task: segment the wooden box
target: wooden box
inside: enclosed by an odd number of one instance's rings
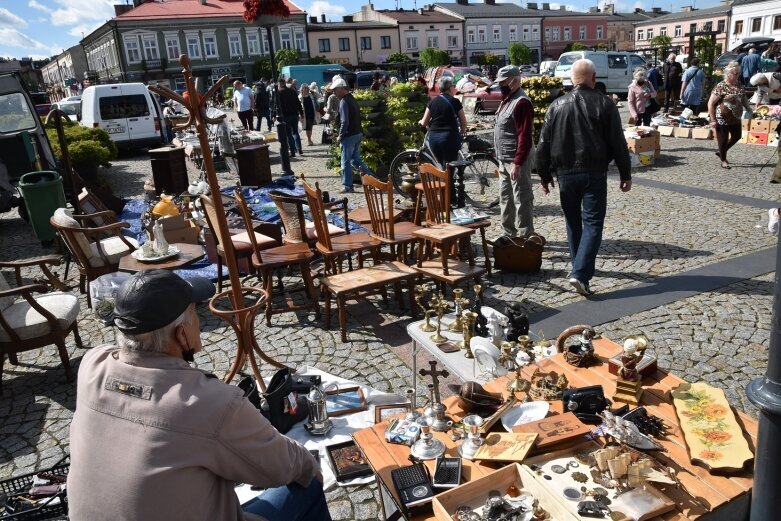
[[[751,130],[751,126],[752,120],[746,119],[742,119],[741,122],[741,127],[743,131],[747,131]]]
[[[661,136],[670,137],[674,136],[674,131],[676,127],[670,126],[659,126],[658,128],[658,132],[659,132]]]
[[[660,158],[661,154],[661,148],[659,145],[654,151],[654,158],[656,159]]]
[[[752,132],[758,132],[767,133],[773,131],[778,124],[778,121],[766,120],[760,120],[754,119],[750,121],[750,126],[749,130]]]
[[[268,145],[262,144],[251,144],[237,149],[236,152],[240,182],[242,186],[252,186],[254,187],[266,185],[272,181],[272,176],[270,167],[269,150]]]
[[[690,138],[691,136],[691,128],[683,127],[675,127],[673,135],[677,138]]]
[[[635,138],[630,138],[626,139],[628,148],[630,152],[639,153],[653,151],[657,143],[656,140],[659,137],[647,136],[649,137]]]
[[[779,142],[778,138],[778,134],[774,132],[772,132],[768,134],[768,140],[767,145],[773,147],[777,147]]]
[[[712,133],[710,128],[704,127],[702,128],[696,128],[692,129],[692,139],[708,140],[712,139]]]
[[[747,143],[754,145],[767,145],[768,139],[768,132],[760,132],[750,131],[748,134]]]
[[[149,151],[156,195],[160,195],[163,192],[170,194],[175,194],[183,192],[188,189],[189,183],[186,166],[184,148],[168,147],[161,147]]]
[[[558,521],[574,521],[580,518],[572,515],[563,504],[564,499],[560,500],[555,497],[538,481],[530,470],[516,463],[502,468],[477,480],[471,481],[435,496],[433,503],[433,509],[436,521],[452,521],[454,513],[459,506],[466,505],[473,509],[477,509],[485,504],[489,491],[498,490],[504,495],[505,491],[510,485],[514,485],[520,490],[525,490],[539,500],[539,505],[551,515],[550,519]]]

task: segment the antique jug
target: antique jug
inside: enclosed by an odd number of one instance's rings
[[[307,397],[307,401],[309,409],[309,413],[308,422],[305,426],[308,432],[313,435],[324,436],[333,428],[332,421],[328,418],[327,405],[327,394],[318,386],[313,386]]]
[[[162,225],[159,219],[155,221],[153,228],[154,242],[154,251],[157,256],[162,256],[167,254],[169,249],[169,245],[165,237]]]

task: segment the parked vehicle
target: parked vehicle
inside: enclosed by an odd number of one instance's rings
[[[488,112],[492,113],[496,111],[501,103],[502,95],[498,84],[494,84],[487,87],[478,89],[474,94],[477,99],[475,107],[475,112]]]
[[[286,80],[293,78],[297,80],[298,85],[309,84],[314,81],[320,86],[322,86],[330,82],[333,76],[346,74],[351,72],[341,64],[320,64],[318,65],[296,65],[284,66],[281,71],[281,76]]]
[[[49,95],[45,92],[36,92],[34,93],[30,93],[30,96],[33,102],[35,109],[36,113],[40,116],[44,116],[48,114],[50,110],[51,106]]]
[[[522,73],[529,74],[535,74],[539,71],[537,71],[537,66],[532,64],[530,65],[526,64],[528,65],[520,65],[519,68]]]
[[[425,72],[424,77],[429,92],[429,96],[433,98],[439,95],[439,89],[437,83],[440,78],[444,75],[449,75],[453,77],[453,84],[456,85],[461,78],[466,74],[470,74],[477,77],[483,78],[482,72],[478,69],[473,67],[457,66],[440,66],[428,68]],[[485,82],[490,83],[486,78]]]
[[[64,100],[59,102],[52,104],[52,110],[56,108],[63,111],[68,116],[71,121],[75,121],[79,120],[80,116],[81,108],[81,101],[66,101]]]
[[[119,148],[132,148],[162,145],[166,133],[165,124],[161,108],[143,83],[122,83],[91,86],[85,89],[82,95],[81,110],[81,126],[103,128]]]
[[[541,61],[539,69],[540,74],[547,75],[553,75],[553,74],[558,63],[557,61]]]
[[[738,56],[752,47],[756,49],[760,54],[766,50],[775,40],[771,37],[749,37],[744,38],[729,51],[722,54],[718,57],[714,63],[714,70],[722,70],[731,61],[737,60]]]
[[[571,68],[575,61],[585,58],[595,63],[597,77],[596,89],[603,93],[625,95],[627,94],[627,86],[631,83],[633,71],[639,67],[645,68],[646,60],[639,55],[627,52],[613,51],[575,51],[562,54],[559,58],[554,76],[562,78],[565,89],[572,89],[570,73]]]
[[[397,75],[390,72],[390,71],[379,69],[375,70],[356,72],[356,81],[355,88],[360,89],[366,89],[370,88],[373,82],[374,74],[379,73],[381,79],[386,76],[398,77]]]
[[[20,216],[26,219],[26,207],[16,188],[19,178],[26,173],[41,170],[56,170],[56,161],[49,141],[40,118],[36,113],[36,108],[18,73],[0,73],[0,212],[6,212],[18,207]]]

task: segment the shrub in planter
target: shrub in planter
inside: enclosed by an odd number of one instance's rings
[[[562,93],[563,82],[561,78],[542,76],[523,78],[521,81],[521,87],[534,104],[534,141],[538,141],[540,133],[549,104]]]

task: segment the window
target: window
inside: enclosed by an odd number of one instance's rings
[[[514,42],[518,41],[517,34],[517,26],[515,25],[510,25],[509,28],[508,32],[509,36],[509,40],[510,42]],[[528,35],[528,30],[527,33]]]
[[[138,63],[141,61],[141,57],[138,40],[137,36],[133,36],[129,37],[125,37],[124,41],[127,58],[128,63]]]
[[[418,40],[417,36],[407,36],[406,39],[406,48],[409,50],[418,48]]]
[[[600,40],[604,38],[604,27],[600,25],[596,27],[596,37],[599,41]]]
[[[712,21],[707,21],[703,26],[703,31],[712,31],[713,26]]]
[[[360,45],[362,50],[372,50],[371,37],[366,36],[368,37],[360,37]]]
[[[545,39],[546,41],[550,41],[551,37],[551,29],[549,28],[545,28]]]
[[[743,20],[736,20],[734,26],[734,34],[739,35],[743,33],[743,26],[744,28]]]
[[[679,37],[682,36],[682,26],[678,25],[677,24],[674,28],[674,35],[675,37]]]
[[[255,32],[248,31],[246,36],[247,40],[248,55],[261,55],[260,40],[259,35]]]
[[[501,26],[499,25],[493,25],[492,31],[493,33],[493,42],[501,42],[502,40],[502,35]]]
[[[146,117],[150,115],[149,108],[145,95],[141,94],[133,95],[107,96],[99,98],[99,107],[101,119],[105,120],[140,117]]]
[[[552,40],[555,41],[559,41],[560,39],[560,28],[558,27],[554,27],[553,29],[552,36]]]
[[[653,39],[654,35],[654,30],[651,28],[650,27],[647,31],[646,38],[649,40]]]
[[[725,20],[721,19],[723,20],[719,20],[717,24],[717,31],[720,32],[724,32],[725,28]]]
[[[242,50],[240,38],[240,33],[228,33],[229,52],[231,57],[238,57],[242,56]],[[206,51],[207,57],[208,55],[208,51]]]
[[[637,35],[637,41],[642,41],[644,38],[644,30],[638,30]]]
[[[475,29],[471,27],[467,29],[467,39],[468,43],[475,43],[476,41],[476,36]]]
[[[438,48],[438,36],[429,34],[428,36],[427,34],[427,47],[430,48]]]
[[[349,38],[339,38],[339,50],[342,51],[349,51],[350,49],[350,42]]]
[[[629,42],[633,41],[634,34],[633,31],[627,31],[626,33],[626,37]]]
[[[579,28],[579,40],[585,40],[587,36],[587,30],[585,25],[581,25]]]
[[[661,27],[660,30],[660,36],[667,36],[667,27]]]
[[[626,69],[628,64],[627,57],[624,55],[612,54],[608,54],[608,64],[609,68],[614,69]]]
[[[291,35],[289,29],[285,30],[280,30],[280,37],[281,45],[283,49],[292,49],[292,44]]]
[[[203,41],[204,57],[209,58],[217,58],[218,56],[216,39],[216,35],[213,33],[209,34],[203,34]]]
[[[689,27],[689,34],[697,32],[697,24],[695,23],[691,23]]]
[[[777,31],[781,30],[781,15],[775,15],[773,19],[773,31]]]
[[[186,90],[187,88],[183,76],[178,76],[174,78],[174,83],[175,89],[177,92],[181,92]]]
[[[458,38],[457,34],[449,34],[447,37],[447,44],[448,48],[458,48]]]
[[[753,33],[762,31],[761,30],[761,21],[762,21],[761,17],[756,17],[758,18],[753,18],[751,21],[751,32]]]
[[[487,42],[487,36],[486,32],[487,32],[486,26],[479,26],[478,29],[478,42],[483,43]]]
[[[535,41],[540,41],[539,26],[533,26],[532,29],[532,40]]]
[[[390,49],[391,47],[391,37],[389,36],[381,36],[381,49]]]
[[[296,49],[303,52],[306,51],[306,41],[304,31],[301,29],[297,29],[294,31],[295,47]]]
[[[523,28],[523,36],[522,34],[523,41],[529,41],[530,36],[529,31],[529,27],[528,25],[524,25]]]
[[[563,32],[565,41],[571,41],[572,38],[571,27],[567,26],[568,27],[564,27],[564,31]]]
[[[263,53],[268,55],[269,51],[269,44],[267,40],[265,32],[261,32],[261,36],[263,48]]]
[[[153,36],[143,36],[142,38],[144,49],[144,60],[159,60],[160,57],[158,49],[156,36],[152,35]]]
[[[324,53],[331,52],[330,39],[326,38],[327,39],[319,39],[318,42],[319,52]]]

